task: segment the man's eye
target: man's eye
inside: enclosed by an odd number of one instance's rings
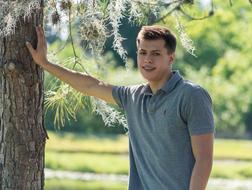
[[[154,56],[159,56],[161,54],[159,53],[153,53]]]
[[[146,55],[146,52],[139,52],[140,55]]]

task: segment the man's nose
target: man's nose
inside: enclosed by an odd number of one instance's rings
[[[147,54],[145,57],[145,58],[144,62],[147,63],[152,63],[152,57],[151,56]]]

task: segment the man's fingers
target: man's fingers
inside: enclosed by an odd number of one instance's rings
[[[31,44],[28,42],[26,42],[26,45],[28,49],[32,55],[36,52],[35,51]]]
[[[44,33],[43,28],[40,26],[36,27],[36,28],[38,40],[38,44],[43,46],[44,45],[46,44]]]
[[[37,37],[38,41],[38,45],[42,44],[43,42],[43,35],[40,28],[38,27],[36,27]]]
[[[44,34],[44,30],[42,26],[39,26],[40,29],[42,34],[44,35],[42,36],[46,36]]]
[[[46,47],[47,44],[45,35],[44,28],[40,26],[43,37],[43,42]]]

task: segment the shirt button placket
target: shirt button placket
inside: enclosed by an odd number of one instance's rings
[[[150,100],[149,104],[149,108],[147,109],[149,109],[149,113],[154,113],[155,111],[155,104],[156,96],[153,95]]]

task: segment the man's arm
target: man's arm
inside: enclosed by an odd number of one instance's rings
[[[115,104],[116,103],[112,95],[112,90],[113,86],[111,85],[106,84],[88,75],[85,75],[81,73],[65,68],[61,66],[50,63],[47,59],[47,46],[44,34],[43,28],[41,27],[36,27],[36,29],[38,40],[37,49],[34,49],[30,43],[28,41],[26,44],[35,62],[50,73],[71,86],[78,91],[79,91],[89,96],[94,96],[103,100],[109,103]]]
[[[200,135],[195,135],[191,136],[191,141],[193,153],[196,161],[193,169],[191,178],[190,183],[190,190],[205,190],[211,172],[213,159],[213,146],[214,136],[213,132],[208,134]]]

